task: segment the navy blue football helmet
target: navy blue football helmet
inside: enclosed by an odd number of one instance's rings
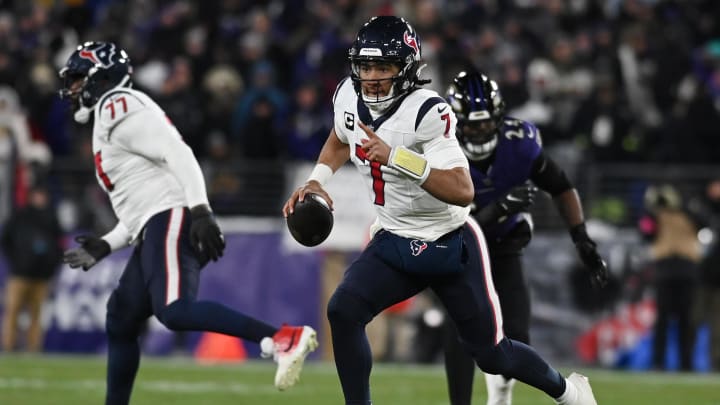
[[[70,98],[78,109],[83,107],[90,109],[98,102],[101,96],[111,89],[120,86],[129,85],[132,68],[129,57],[126,52],[112,43],[106,42],[85,42],[76,49],[69,57],[64,67],[60,69],[59,74],[63,82],[63,88],[60,92],[60,96]],[[81,87],[72,90],[72,84],[82,79]]]
[[[490,79],[485,75],[474,70],[461,71],[453,80],[446,93],[446,99],[456,115],[457,120],[456,136],[466,156],[471,160],[482,160],[491,156],[498,142],[498,133],[505,115],[505,103],[496,82]]]
[[[417,86],[428,83],[430,81],[419,79],[418,74],[421,67],[421,53],[420,40],[412,26],[402,18],[391,16],[377,16],[371,18],[359,31],[356,38],[349,51],[349,57],[351,68],[351,77],[356,92],[367,104],[380,103],[386,103],[407,93]],[[362,94],[362,80],[359,75],[361,64],[372,61],[395,64],[400,67],[399,73],[393,77],[393,89],[389,95],[380,99],[369,99]]]

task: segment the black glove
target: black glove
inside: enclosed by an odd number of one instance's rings
[[[225,245],[224,237],[212,213],[207,205],[199,205],[190,209],[191,215],[190,237],[191,243],[197,252],[204,253],[211,260],[216,261],[222,256]]]
[[[606,263],[602,259],[597,251],[596,243],[591,239],[587,233],[586,228],[584,223],[571,227],[570,234],[580,257],[583,263],[590,273],[590,278],[593,288],[602,288],[607,284],[609,275]]]
[[[89,235],[83,235],[75,237],[75,241],[81,246],[65,251],[62,260],[72,268],[82,267],[85,272],[111,252],[111,246],[104,239]]]
[[[506,195],[497,201],[498,206],[502,215],[505,216],[512,215],[527,210],[534,202],[534,198],[537,191],[536,187],[529,183],[525,183],[514,188]]]
[[[486,225],[494,223],[505,217],[527,210],[534,202],[534,198],[537,191],[536,187],[529,183],[525,183],[510,190],[508,194],[478,211],[474,214],[480,225]]]

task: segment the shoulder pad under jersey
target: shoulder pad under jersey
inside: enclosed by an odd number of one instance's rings
[[[448,139],[454,139],[455,128],[456,124],[456,117],[446,100],[438,96],[430,97],[423,101],[418,110],[415,119],[415,126],[417,141],[424,142],[441,136]]]
[[[145,101],[131,91],[126,89],[118,89],[103,96],[99,103],[97,115],[101,125],[112,128],[130,115],[147,107]]]
[[[335,104],[338,94],[343,85],[349,80],[349,77],[345,77],[342,81],[340,81],[338,85],[337,85],[332,98],[332,103]]]

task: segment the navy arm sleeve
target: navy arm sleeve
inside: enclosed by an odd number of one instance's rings
[[[534,184],[538,186],[542,190],[547,192],[554,197],[574,187],[563,170],[542,150],[535,160],[532,167],[530,177]]]

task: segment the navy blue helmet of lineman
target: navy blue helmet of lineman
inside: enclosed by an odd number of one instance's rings
[[[60,91],[60,96],[70,98],[73,103],[73,108],[76,112],[76,121],[80,112],[86,122],[89,110],[93,108],[103,94],[115,87],[129,85],[132,68],[129,57],[126,52],[112,43],[106,42],[85,42],[77,47],[68,59],[64,67],[60,69],[59,74],[63,82],[63,87]],[[72,85],[81,80],[80,87]]]
[[[360,29],[354,42],[349,50],[349,57],[351,68],[351,79],[358,97],[361,97],[366,104],[386,104],[380,107],[381,110],[390,105],[394,100],[412,90],[415,86],[424,84],[429,81],[419,79],[418,74],[421,67],[421,55],[420,40],[412,26],[402,18],[394,16],[377,16],[372,18]],[[389,95],[382,97],[368,97],[363,95],[361,88],[362,80],[359,75],[361,64],[372,61],[396,64],[400,69],[399,73],[392,78],[393,86]]]
[[[467,158],[474,161],[486,159],[491,156],[498,142],[498,133],[505,114],[505,104],[497,84],[485,75],[473,70],[459,72],[453,80],[446,93],[446,98],[458,118],[456,136]]]

